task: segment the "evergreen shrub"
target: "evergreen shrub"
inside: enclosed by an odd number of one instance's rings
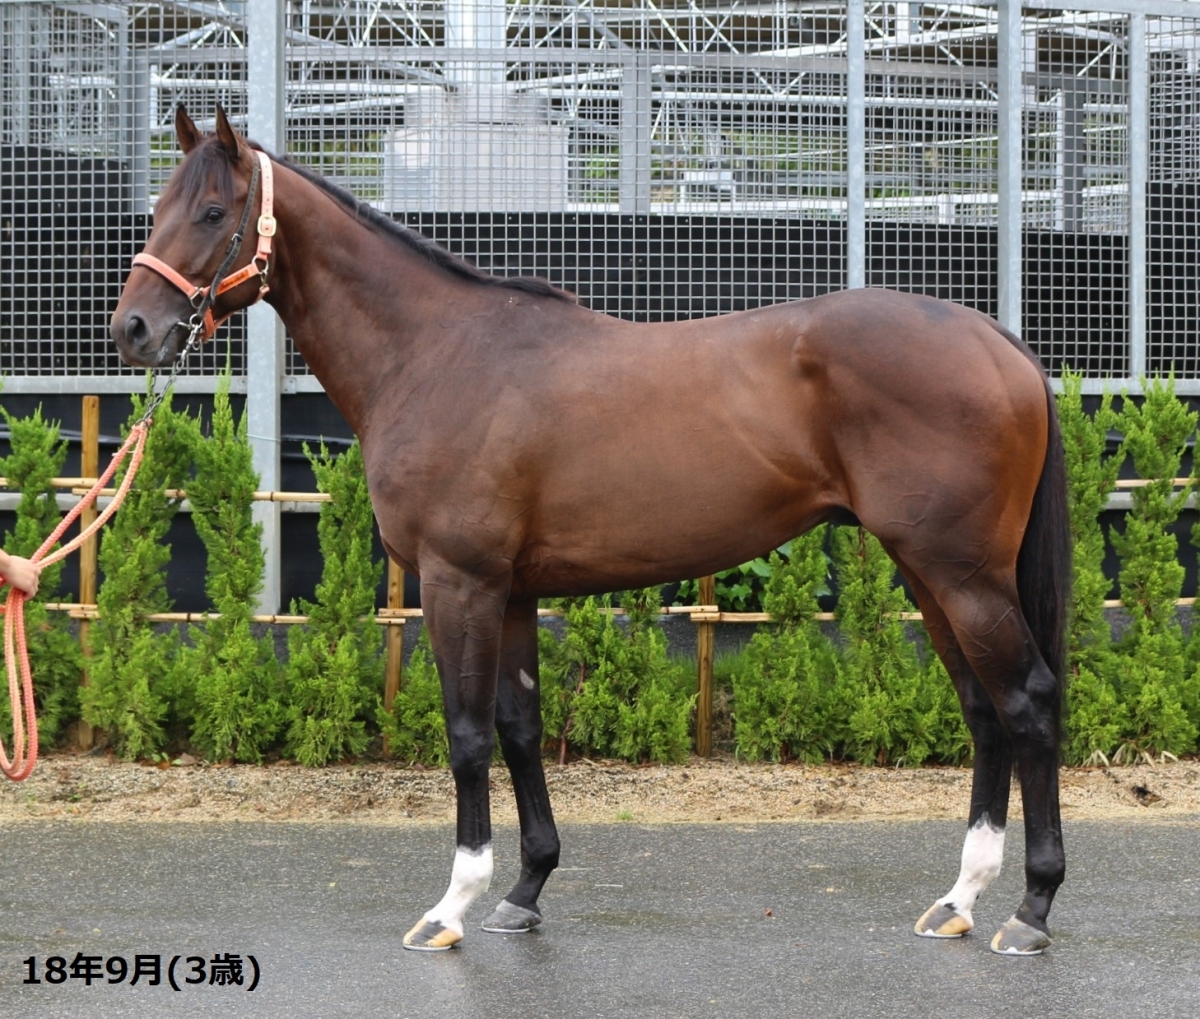
[[[235,425],[229,394],[230,377],[228,369],[216,388],[210,434],[204,435],[198,421],[192,433],[195,476],[187,483],[192,519],[207,554],[205,589],[216,617],[189,629],[193,644],[183,655],[184,670],[194,705],[192,743],[209,760],[260,763],[283,723],[280,668],[271,635],[255,638],[250,630],[257,597],[262,588],[265,557],[261,543],[262,525],[253,521],[253,495],[260,480],[252,465],[245,413]]]
[[[374,520],[359,443],[355,441],[341,456],[332,456],[323,443],[317,455],[305,446],[319,489],[332,497],[322,505],[317,529],[323,564],[315,602],[302,601],[292,611],[310,616],[308,625],[292,627],[288,636],[289,659],[285,671],[288,724],[284,751],[302,764],[315,766],[364,752],[369,743],[366,721],[377,717],[384,672],[384,633],[374,621],[376,591],[382,577],[383,561],[373,557]]]
[[[667,654],[666,640],[657,621],[662,592],[657,587],[624,592],[619,598],[626,615],[626,625],[620,625],[609,611],[611,597],[563,600],[566,631],[561,647],[550,643],[554,638],[540,637],[543,722],[547,740],[558,743],[562,760],[569,745],[586,754],[606,755],[632,761],[679,762],[690,753],[690,722],[695,703],[695,684],[688,668],[672,661]]]
[[[843,644],[838,660],[836,685],[831,708],[833,717],[829,732],[839,738],[844,756],[865,763],[919,765],[932,757],[943,762],[957,762],[963,758],[970,742],[952,684],[937,656],[930,651],[927,664],[921,662],[916,644],[908,638],[900,614],[913,612],[913,607],[895,580],[895,566],[877,539],[860,527],[835,527],[832,545],[840,593],[835,613]]]
[[[389,712],[379,707],[378,720],[393,757],[409,763],[419,763],[428,767],[446,767],[449,762],[449,747],[444,715],[441,688],[430,645],[428,630],[423,629],[410,659],[404,670],[403,681]]]
[[[1112,646],[1111,627],[1105,615],[1104,602],[1113,584],[1104,574],[1105,542],[1099,519],[1127,455],[1123,444],[1114,455],[1107,455],[1107,434],[1118,427],[1120,415],[1113,409],[1111,393],[1106,390],[1095,413],[1090,416],[1083,409],[1082,376],[1064,370],[1058,406],[1068,484],[1068,499],[1073,550],[1072,600],[1068,618],[1068,696],[1064,756],[1068,764],[1107,760],[1117,747],[1130,724],[1127,709],[1118,692],[1120,665]]]
[[[96,595],[100,616],[91,631],[92,657],[89,664],[89,685],[80,691],[83,719],[105,731],[116,751],[128,760],[162,752],[167,740],[165,724],[171,705],[178,699],[180,682],[180,640],[177,630],[157,631],[145,616],[171,610],[165,581],[171,550],[165,539],[181,500],[166,497],[166,489],[184,487],[191,465],[193,421],[184,413],[174,411],[170,393],[156,411],[138,476],[124,503],[101,534],[98,563],[104,578]],[[140,417],[153,391],[153,378],[149,376],[147,396],[135,399],[125,433]]]
[[[814,619],[820,596],[828,592],[829,563],[824,551],[827,529],[824,525],[791,542],[791,555],[786,561],[777,553],[770,557],[771,573],[764,592],[764,607],[773,617],[773,622],[760,628],[750,640],[731,675],[734,742],[737,755],[748,759],[782,761],[792,759],[815,762],[832,754],[830,699],[836,672],[836,651]]]
[[[1188,438],[1194,433],[1198,416],[1175,397],[1173,378],[1144,383],[1144,401],[1125,400],[1120,422],[1124,443],[1138,473],[1147,483],[1132,490],[1132,509],[1126,513],[1124,531],[1111,536],[1121,561],[1119,579],[1122,602],[1130,614],[1130,627],[1117,646],[1120,692],[1130,717],[1115,758],[1126,761],[1144,755],[1187,753],[1195,749],[1200,698],[1186,669],[1186,646],[1176,607],[1185,574],[1178,556],[1178,541],[1171,529],[1192,489],[1191,482],[1176,493],[1172,480],[1178,474]]]

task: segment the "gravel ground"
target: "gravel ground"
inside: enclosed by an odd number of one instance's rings
[[[375,762],[313,769],[282,763],[258,767],[193,764],[154,766],[123,762],[106,756],[57,754],[42,759],[27,782],[0,784],[0,822],[54,818],[101,821],[348,821],[385,824],[446,823],[454,820],[454,791],[450,773]],[[610,761],[576,761],[563,766],[547,764],[547,777],[557,818],[566,823],[633,821],[644,823],[795,820],[965,819],[970,789],[970,770],[957,768],[887,769],[846,766],[769,765],[694,758],[686,766],[636,766]],[[1200,815],[1200,760],[1149,765],[1062,771],[1062,812],[1066,819],[1139,818],[1164,820]],[[493,817],[500,824],[517,823],[508,774],[498,766],[492,771]],[[1014,789],[1013,814],[1019,817],[1019,795]]]

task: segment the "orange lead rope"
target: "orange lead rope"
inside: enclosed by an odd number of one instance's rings
[[[150,420],[146,417],[132,427],[129,435],[101,477],[30,558],[32,562],[49,565],[66,557],[106,523],[119,507],[130,488],[142,461]],[[12,781],[22,781],[30,775],[36,763],[38,750],[37,723],[31,673],[26,642],[24,619],[25,594],[12,586],[5,603],[4,649],[9,685],[13,730],[13,758],[10,762],[0,739],[0,769]],[[96,500],[131,450],[133,455],[128,469],[110,504],[101,512],[93,523],[67,544],[50,555],[45,555],[84,509]]]

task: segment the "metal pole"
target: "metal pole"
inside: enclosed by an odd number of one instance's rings
[[[269,305],[257,304],[247,311],[247,431],[262,490],[281,489],[281,427],[280,404],[284,366],[284,327]],[[285,9],[283,0],[247,0],[247,44],[248,134],[266,148],[282,154],[285,146],[284,82],[285,53],[284,40]],[[274,614],[279,610],[281,597],[281,516],[278,502],[255,502],[254,518],[263,525],[263,543],[266,562],[264,582],[257,609],[258,614]]]
[[[132,213],[145,216],[150,210],[149,190],[150,184],[150,84],[151,80],[148,56],[142,49],[133,54],[131,65],[132,78],[130,85],[133,114],[129,138],[131,166],[131,187],[133,203]]]
[[[620,128],[619,205],[622,215],[643,215],[649,212],[651,165],[650,139],[652,116],[651,92],[652,88],[650,54],[640,51],[631,54],[623,64],[620,113],[621,121]]]
[[[1128,113],[1130,218],[1129,255],[1129,315],[1130,375],[1133,380],[1139,380],[1146,372],[1146,276],[1147,271],[1146,200],[1148,177],[1149,96],[1147,47],[1145,15],[1141,13],[1130,14],[1128,43],[1129,47]]]
[[[489,85],[503,85],[505,80],[504,52],[506,45],[506,0],[448,0],[444,3],[446,46],[453,48],[487,50],[501,58],[495,62],[484,62],[481,58],[453,64],[452,76],[460,87],[473,88]]]
[[[35,18],[48,16],[51,12],[46,8],[36,8],[29,4],[8,6],[5,10],[3,26],[9,33],[4,50],[6,65],[4,69],[5,87],[4,108],[6,143],[10,138],[13,145],[28,146],[35,144],[32,134],[37,115],[33,90],[34,68]]]
[[[865,59],[865,0],[847,0],[847,49],[848,65],[847,88],[847,221],[846,284],[848,288],[863,288],[866,284],[866,242],[865,221],[866,180],[865,167],[866,150]]]
[[[998,0],[998,259],[998,298],[997,319],[1004,326],[1019,335],[1021,331],[1021,274],[1022,268],[1021,235],[1023,52],[1020,0]]]

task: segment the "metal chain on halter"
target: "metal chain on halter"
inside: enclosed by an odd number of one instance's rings
[[[177,356],[172,366],[166,381],[161,390],[157,391],[149,401],[142,415],[135,424],[149,423],[152,419],[154,413],[163,402],[174,384],[185,362],[192,352],[200,348],[203,329],[202,316],[199,324],[194,323],[197,316],[193,316],[193,323],[189,337]]]

